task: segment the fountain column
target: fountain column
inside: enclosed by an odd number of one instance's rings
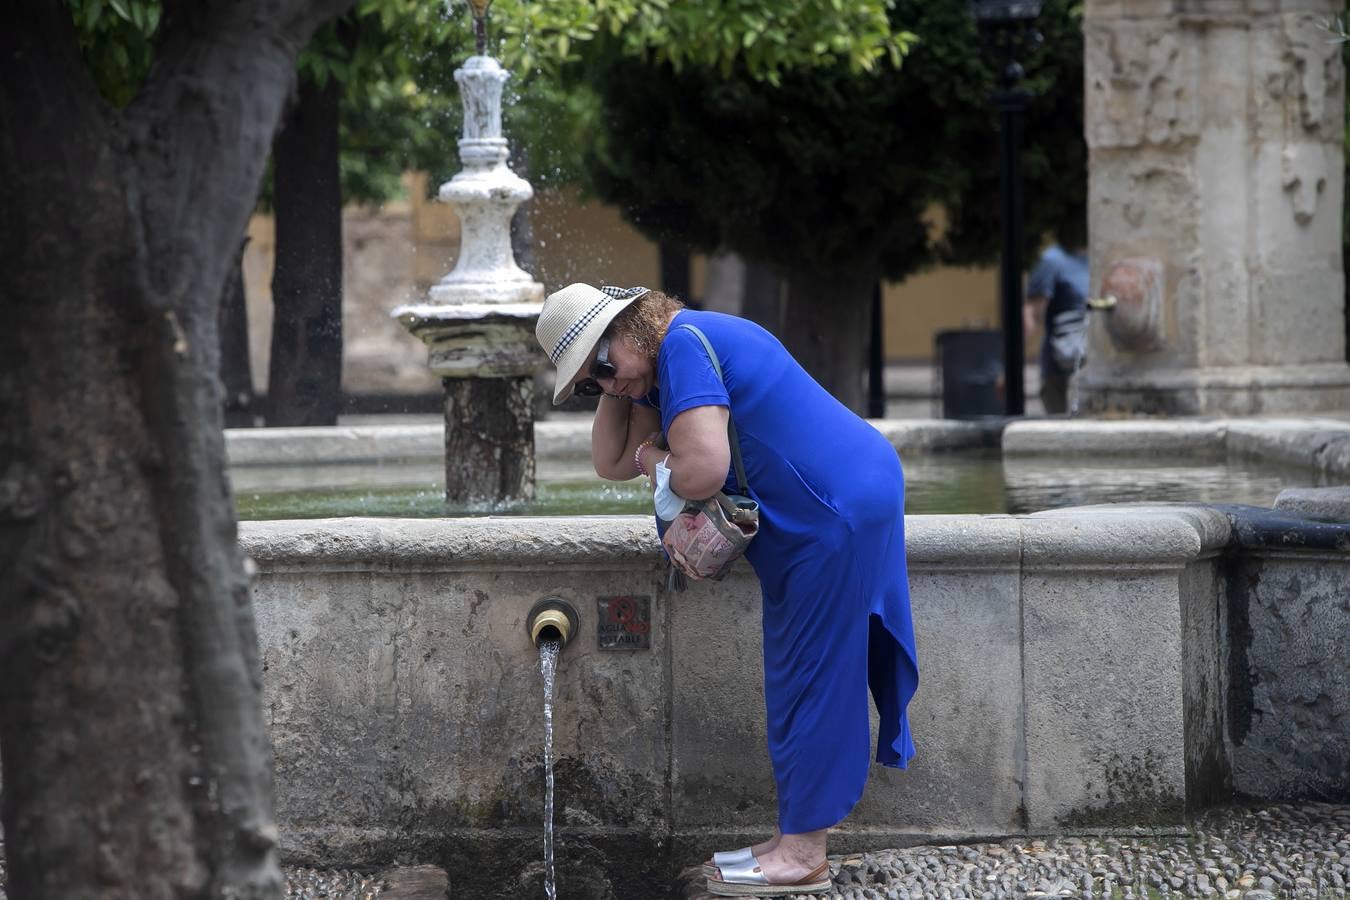
[[[453,206],[461,222],[461,247],[454,269],[431,288],[426,302],[399,307],[392,313],[429,347],[429,367],[443,379],[445,402],[446,500],[453,505],[480,505],[533,498],[535,467],[533,428],[534,391],[532,374],[544,362],[533,333],[543,298],[543,286],[516,265],[510,242],[510,221],[517,207],[532,196],[531,186],[507,166],[509,150],[501,128],[501,93],[508,74],[494,59],[483,54],[483,24],[487,3],[479,1],[474,9],[479,35],[479,52],[454,73],[462,93],[465,120],[458,150],[464,168],[439,189],[439,199]]]
[[[1241,414],[1350,408],[1350,369],[1346,363],[1345,295],[1341,243],[1344,80],[1339,45],[1330,42],[1323,24],[1342,9],[1338,0],[1087,0],[1085,11],[1085,126],[1090,155],[1090,246],[1094,295],[1115,297],[1114,309],[1093,315],[1088,365],[1076,382],[1087,411],[1177,414]]]

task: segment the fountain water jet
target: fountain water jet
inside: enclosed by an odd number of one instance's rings
[[[553,815],[554,811],[554,782],[552,749],[553,739],[552,707],[554,683],[558,656],[562,647],[562,642],[555,640],[543,640],[538,643],[540,658],[540,668],[544,689],[544,721],[545,725],[544,742],[545,797],[544,804],[544,885],[547,900],[556,900],[557,895],[554,853]]]

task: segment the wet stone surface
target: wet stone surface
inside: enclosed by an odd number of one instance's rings
[[[831,858],[832,892],[821,896],[835,900],[861,900],[1056,897],[1107,898],[1161,898],[1220,897],[1230,900],[1271,900],[1275,898],[1350,898],[1350,805],[1302,804],[1224,810],[1205,815],[1184,833],[1162,837],[1075,836],[1041,839],[1011,839],[995,843],[884,850]],[[286,868],[287,898],[361,900],[389,896],[383,875],[340,870]],[[674,896],[697,900],[709,898],[696,865],[687,870]],[[5,900],[3,846],[0,842],[0,900]],[[654,897],[621,900],[658,900]]]

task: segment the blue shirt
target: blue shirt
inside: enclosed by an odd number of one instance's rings
[[[1057,244],[1053,244],[1043,252],[1028,281],[1027,298],[1044,298],[1048,301],[1043,322],[1040,352],[1041,375],[1069,375],[1069,370],[1056,366],[1050,350],[1049,323],[1061,312],[1084,309],[1089,289],[1089,262],[1086,254],[1070,254]]]

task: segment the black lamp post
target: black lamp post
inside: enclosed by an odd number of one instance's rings
[[[997,66],[999,85],[991,97],[1000,115],[1000,205],[1002,240],[1001,269],[1001,314],[1004,349],[1005,387],[1005,413],[1010,416],[1020,416],[1025,412],[1022,262],[1023,228],[1023,197],[1020,158],[1022,119],[1030,93],[1020,85],[1024,70],[1018,59],[1040,42],[1041,36],[1032,26],[1042,7],[1042,0],[970,0],[970,8],[977,25],[986,57]]]

